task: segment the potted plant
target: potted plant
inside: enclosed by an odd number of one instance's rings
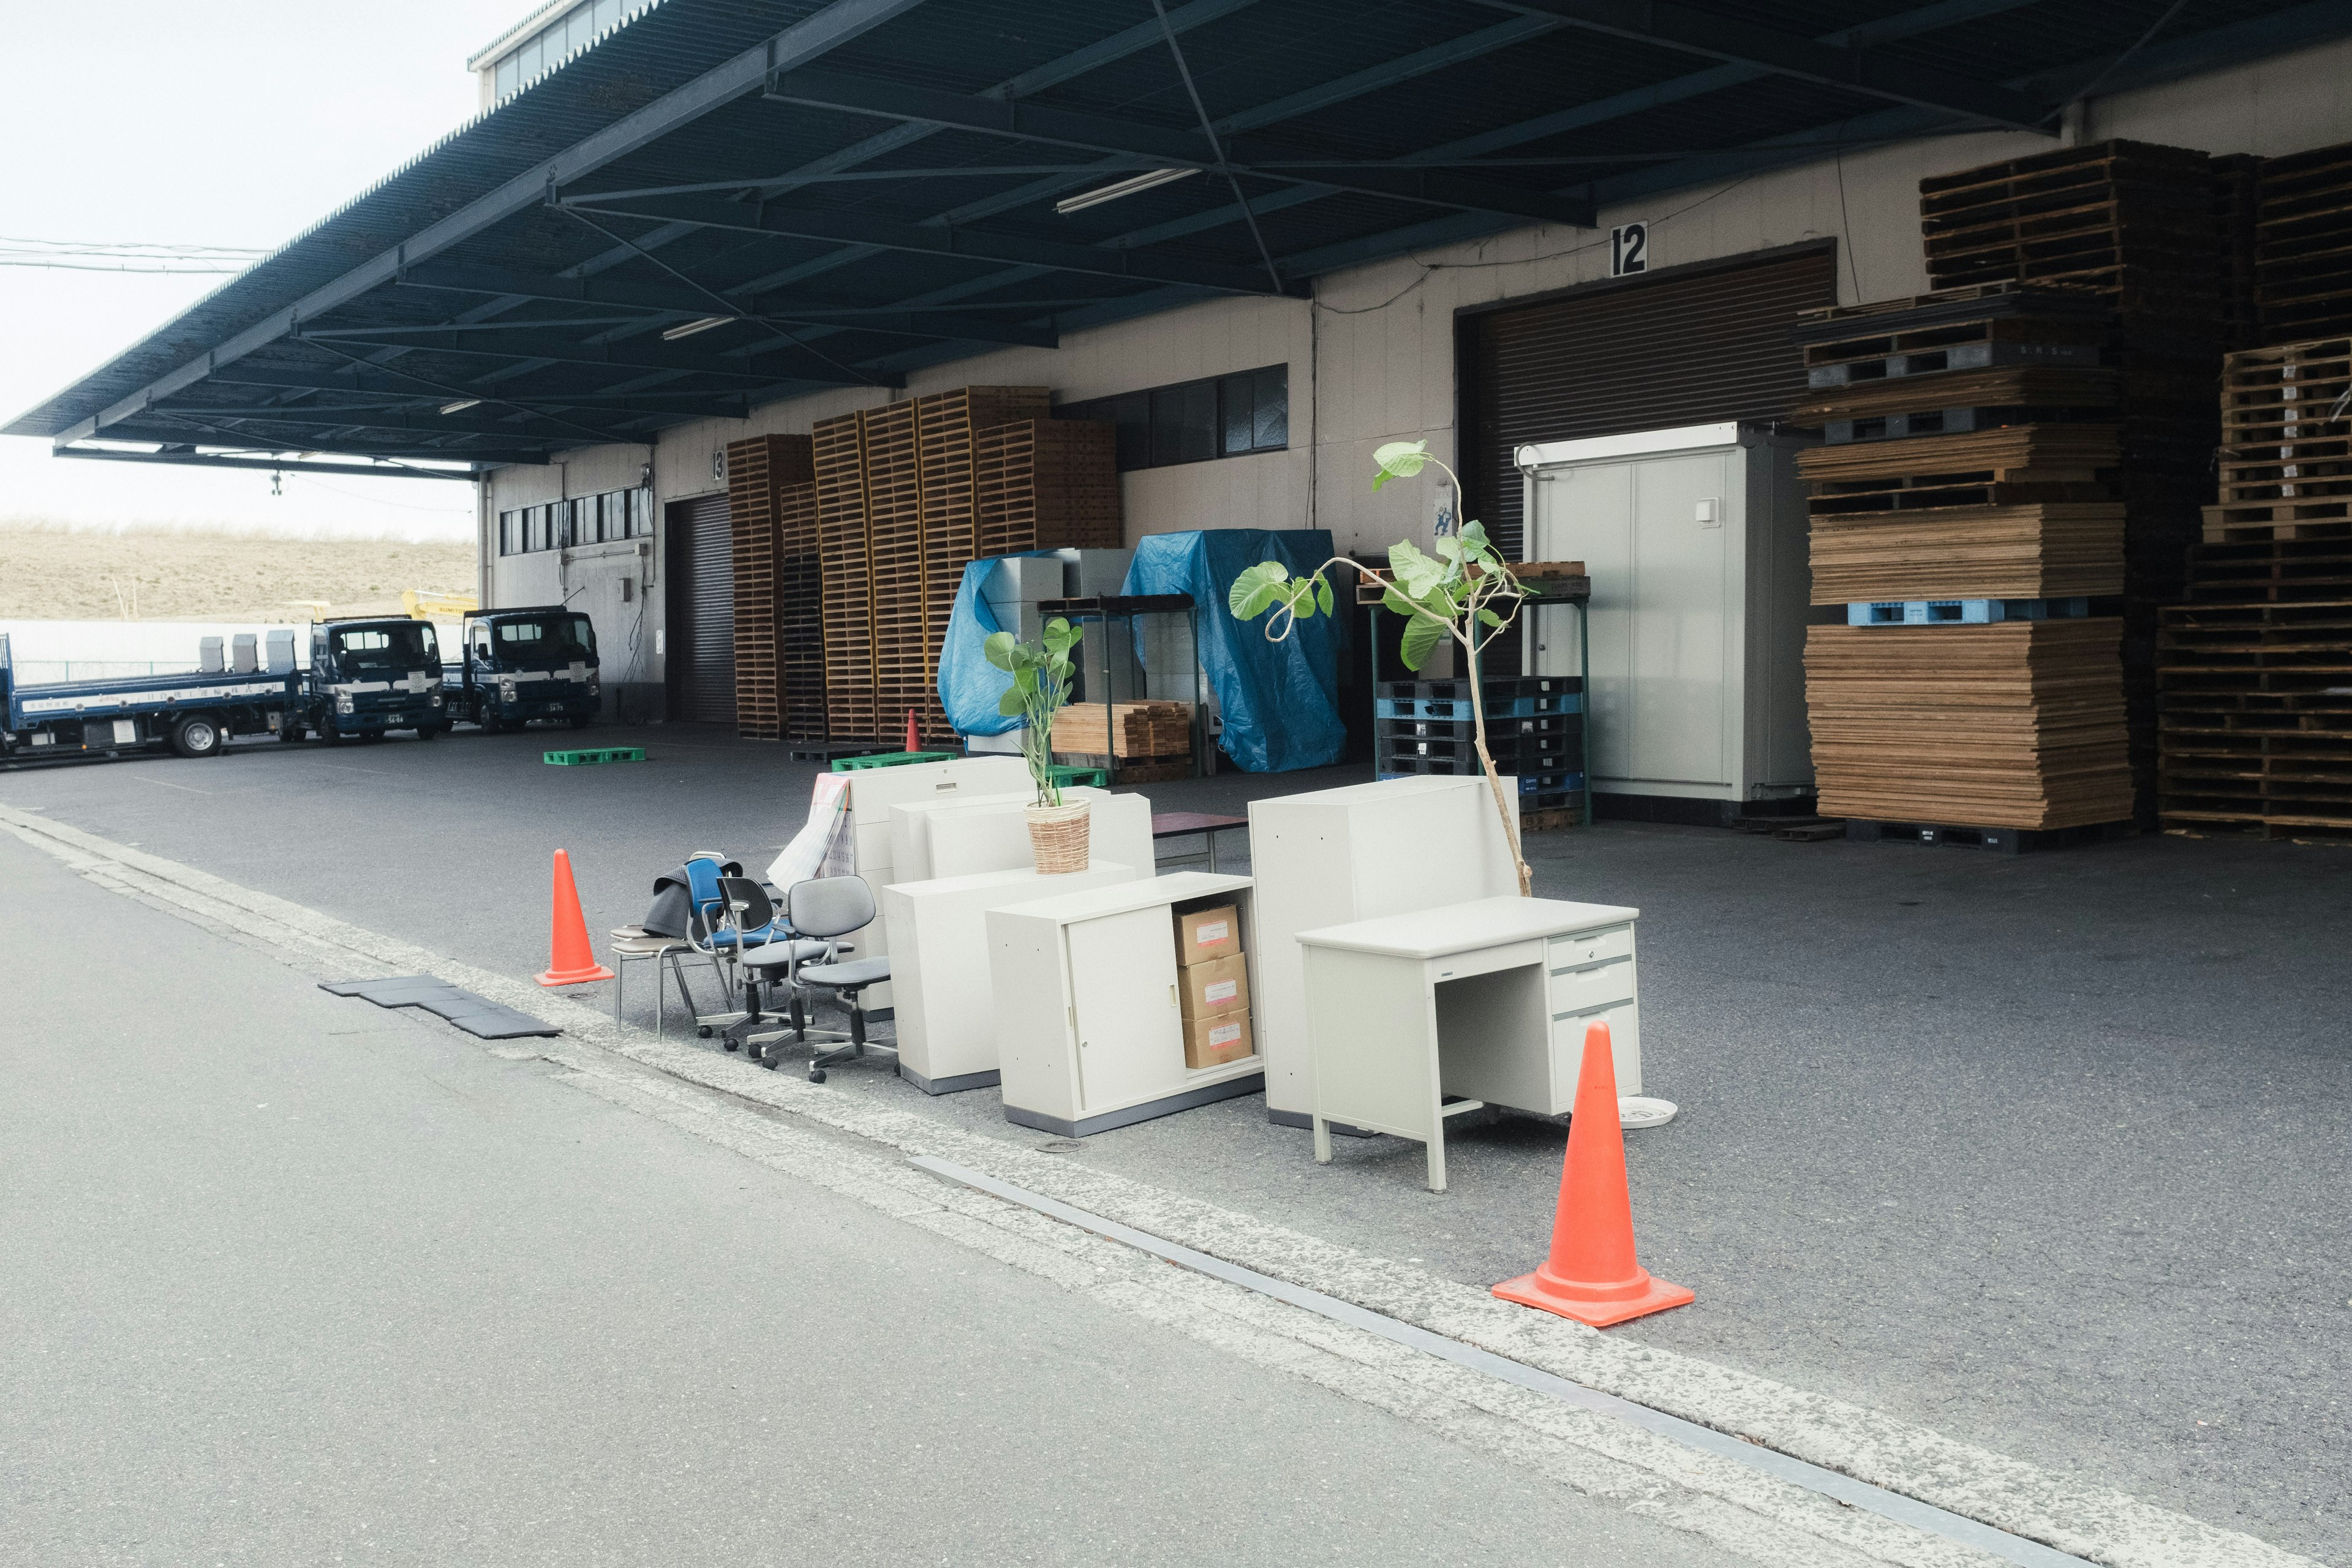
[[[1270,641],[1285,640],[1298,619],[1334,613],[1334,593],[1324,574],[1334,565],[1349,565],[1382,588],[1381,606],[1406,618],[1401,650],[1406,668],[1419,671],[1440,642],[1450,636],[1467,658],[1476,754],[1488,783],[1517,870],[1521,896],[1532,896],[1531,869],[1524,859],[1515,802],[1507,797],[1488,748],[1478,654],[1510,623],[1524,598],[1517,578],[1493,549],[1480,523],[1473,520],[1454,534],[1436,539],[1433,556],[1402,540],[1390,548],[1387,572],[1335,556],[1304,576],[1292,579],[1282,563],[1265,561],[1238,575],[1229,593],[1230,612],[1244,621],[1272,610],[1265,632]],[[1462,492],[1459,476],[1428,451],[1426,440],[1386,444],[1376,450],[1375,491],[1391,479],[1415,477],[1429,464],[1440,468]]]
[[[1025,812],[1036,869],[1044,875],[1084,871],[1088,866],[1090,808],[1087,802],[1065,803],[1054,771],[1052,736],[1055,713],[1069,700],[1075,668],[1068,654],[1082,637],[1082,629],[1057,616],[1046,623],[1036,644],[1019,643],[1011,633],[998,632],[986,638],[982,650],[990,664],[1011,674],[1012,683],[999,700],[1000,714],[1023,719],[1022,752],[1036,787],[1036,798]]]

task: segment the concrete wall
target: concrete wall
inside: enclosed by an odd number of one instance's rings
[[[1319,278],[1316,302],[1252,299],[1211,301],[1066,336],[1059,349],[1008,348],[913,373],[903,394],[844,389],[770,405],[745,420],[702,420],[664,431],[652,449],[656,506],[714,489],[712,457],[729,442],[761,433],[808,433],[815,420],[850,409],[966,384],[1046,384],[1066,403],[1286,362],[1289,365],[1289,450],[1130,473],[1122,478],[1129,542],[1150,532],[1208,527],[1328,527],[1340,552],[1378,552],[1401,536],[1429,544],[1433,504],[1426,484],[1370,490],[1371,450],[1385,441],[1426,438],[1444,460],[1455,461],[1454,313],[1459,308],[1545,292],[1606,277],[1610,226],[1648,219],[1654,270],[1833,236],[1839,241],[1838,297],[1846,303],[1924,292],[1927,286],[1918,221],[1918,180],[2059,144],[2024,132],[1986,132],[1859,148],[1830,160],[1660,194],[1602,210],[1596,231],[1538,226]],[[2077,141],[2126,137],[2214,152],[2275,155],[2352,140],[2352,39],[2092,102],[2067,131]],[[549,468],[508,469],[491,478],[492,546],[496,511],[632,484],[647,447],[586,448]],[[491,574],[499,604],[551,599],[609,571],[603,547],[507,559]],[[593,605],[612,681],[614,648],[604,612]],[[648,632],[639,679],[660,680]],[[644,625],[659,626],[659,586]]]

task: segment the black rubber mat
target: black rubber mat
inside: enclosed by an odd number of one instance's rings
[[[561,1029],[426,974],[367,981],[320,983],[320,988],[335,995],[358,997],[385,1007],[419,1006],[440,1016],[460,1029],[484,1039],[559,1036]]]

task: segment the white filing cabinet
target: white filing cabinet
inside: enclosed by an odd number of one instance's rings
[[[1330,1159],[1326,1124],[1336,1121],[1425,1142],[1431,1190],[1445,1190],[1443,1122],[1447,1116],[1491,1103],[1550,1116],[1572,1110],[1588,1026],[1599,1020],[1610,1026],[1613,1068],[1620,1096],[1642,1092],[1633,909],[1512,896],[1488,899],[1302,932],[1315,1064],[1316,1158]]]
[[[988,910],[1143,879],[1148,870],[1097,858],[1084,872],[1044,876],[1028,867],[950,878],[894,884],[884,890],[884,915],[890,930],[899,1076],[932,1095],[994,1085],[999,1081],[999,1048],[985,915]]]
[[[1265,1081],[1256,1056],[1199,1069],[1186,1068],[1180,1011],[1172,907],[1198,900],[1229,900],[1236,906],[1254,988],[1261,938],[1253,918],[1251,878],[1207,873],[1181,872],[992,910],[986,912],[1006,1119],[1067,1136],[1082,1136],[1258,1090]]]
[[[883,888],[898,879],[893,871],[889,812],[893,805],[920,800],[940,800],[1031,789],[1026,765],[1017,757],[961,757],[940,763],[856,771],[848,773],[856,872],[873,891],[878,918],[852,940],[860,957],[886,955],[888,950],[887,926],[879,917]],[[864,996],[869,1016],[894,1005],[893,988],[887,983],[867,988]]]
[[[1303,958],[1295,936],[1302,931],[1517,891],[1517,873],[1492,794],[1483,775],[1416,777],[1252,801],[1247,812],[1260,942],[1252,966],[1253,993],[1265,1066],[1268,1116],[1278,1123],[1305,1127],[1312,1109],[1312,1048],[1306,1013]],[[1505,790],[1516,803],[1517,779],[1505,777]]]
[[[1030,866],[1034,862],[1024,813],[1035,792],[908,803],[890,808],[893,870],[898,880],[912,881],[960,877]],[[1078,786],[1063,789],[1064,800],[1089,805],[1089,857],[1150,870],[1154,862],[1150,804],[1145,796]]]

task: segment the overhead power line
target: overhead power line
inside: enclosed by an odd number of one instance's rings
[[[219,275],[239,273],[271,252],[255,247],[132,241],[91,241],[0,236],[0,267],[154,274]]]

